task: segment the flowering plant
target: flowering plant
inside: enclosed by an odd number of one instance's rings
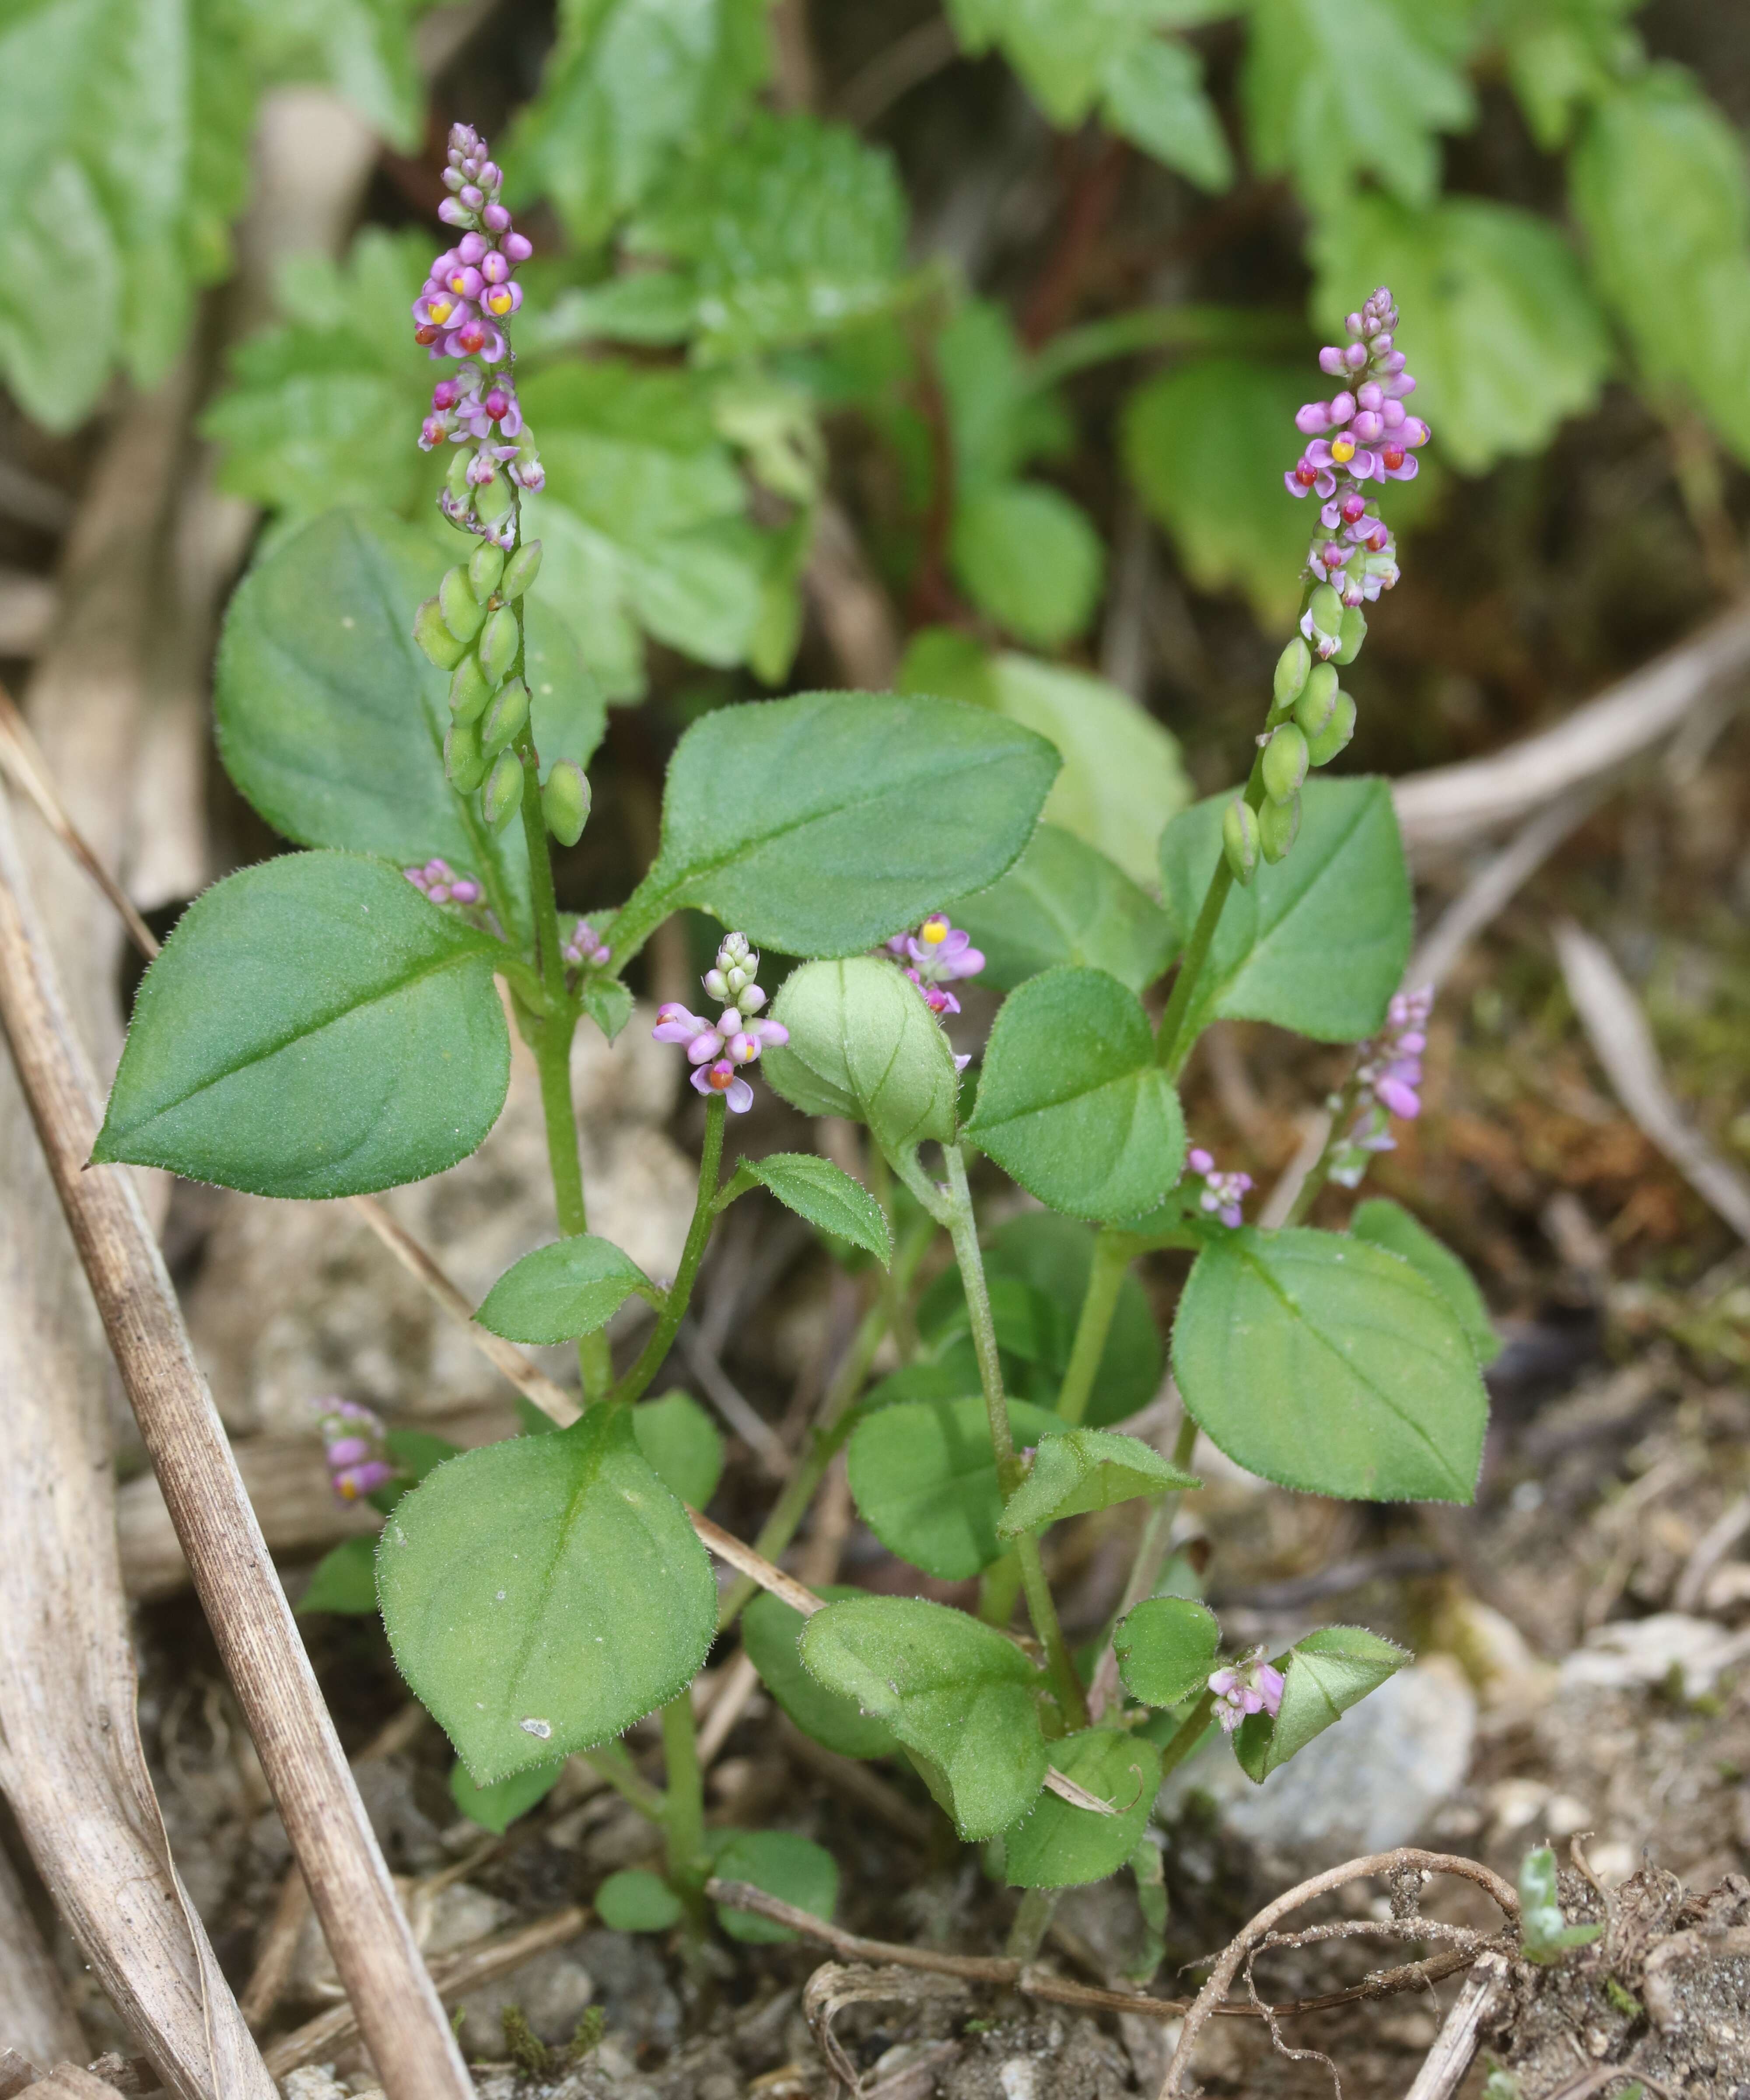
[[[580,1393],[558,1431],[403,1467],[368,1409],[336,1401],[321,1422],[338,1493],[387,1503],[375,1587],[397,1662],[456,1745],[477,1806],[499,1787],[527,1807],[566,1754],[582,1752],[663,1831],[666,1869],[597,1898],[604,1915],[704,1929],[706,1881],[729,1838],[705,1832],[689,1683],[744,1610],[747,1654],[800,1727],[851,1754],[902,1758],[1010,1885],[1034,1892],[1105,1877],[1139,1855],[1158,1779],[1214,1732],[1261,1779],[1404,1660],[1366,1629],[1333,1627],[1223,1661],[1220,1628],[1168,1551],[1201,1434],[1244,1467],[1308,1493],[1371,1499],[1468,1499],[1485,1427],[1479,1348],[1455,1260],[1395,1205],[1364,1205],[1347,1233],[1300,1222],[1326,1180],[1351,1187],[1419,1100],[1429,1000],[1400,986],[1410,932],[1408,876],[1383,782],[1316,778],[1348,744],[1356,709],[1339,682],[1397,565],[1379,498],[1426,441],[1389,293],[1376,291],[1320,362],[1342,390],[1301,410],[1289,493],[1318,502],[1302,598],[1243,789],[1179,814],[1160,831],[1158,902],[1087,843],[1040,819],[1060,761],[1051,743],[996,711],[924,695],[812,694],[706,713],[672,755],[656,859],[617,911],[561,924],[550,843],[575,844],[591,813],[584,764],[599,729],[539,610],[540,464],[514,382],[518,266],[529,257],[483,139],[456,128],[441,217],[461,237],[436,258],[413,309],[415,340],[444,365],[417,442],[452,449],[440,510],[474,545],[435,580],[425,541],[319,518],[260,565],[231,608],[220,699],[227,764],[267,817],[308,849],[231,876],[192,907],[146,977],[96,1154],[294,1198],[364,1193],[443,1171],[480,1143],[503,1105],[510,1065],[506,1006],[538,1065],[559,1235],[502,1276],[475,1317],[503,1341],[577,1343]],[[644,1397],[675,1339],[718,1217],[757,1185],[886,1277],[751,1552],[703,1517],[721,1455],[698,1409]],[[696,1207],[673,1280],[660,1283],[590,1227],[570,1083],[572,1037],[584,1018],[612,1037],[632,1012],[623,977],[663,920],[689,907],[725,929],[700,986],[715,1015],[663,1004],[650,1032],[683,1055],[703,1123]],[[1188,1140],[1175,1080],[1209,1020],[1246,1015],[1359,1048],[1323,1159],[1280,1229],[1246,1222],[1251,1180]],[[932,1577],[980,1580],[976,1611],[872,1593],[809,1596],[777,1568],[840,1454],[862,1519],[890,1551]],[[1045,1542],[1065,1520],[1130,1502],[1145,1511],[1125,1597],[1087,1660],[1071,1653],[1050,1582]],[[866,1184],[813,1154],[725,1150],[763,1084],[804,1115],[850,1118],[867,1133]],[[1125,1428],[1161,1384],[1164,1357],[1133,1267],[1156,1250],[1191,1258],[1170,1337],[1179,1418],[1168,1450]],[[359,704],[325,714],[328,658],[280,715],[261,712],[251,651],[333,646],[361,666]],[[743,1838],[738,1873],[831,1905],[831,1868]],[[972,1190],[977,1158],[1035,1207],[986,1232]],[[619,1737],[661,1712],[667,1788],[638,1776]],[[610,1350],[609,1322],[635,1299],[653,1324],[629,1361]],[[720,1591],[707,1546],[743,1573]]]

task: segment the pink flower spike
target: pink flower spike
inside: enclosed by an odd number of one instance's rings
[[[1193,1171],[1200,1175],[1207,1175],[1214,1170],[1215,1162],[1213,1155],[1202,1148],[1192,1148],[1187,1155],[1187,1163]]]
[[[704,1018],[694,1015],[678,1003],[668,1003],[659,1008],[652,1035],[656,1040],[685,1044],[710,1029],[711,1024]]]

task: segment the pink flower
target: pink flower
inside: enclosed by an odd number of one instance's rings
[[[1261,1645],[1233,1663],[1214,1671],[1207,1680],[1208,1688],[1215,1696],[1215,1713],[1224,1732],[1231,1736],[1248,1716],[1262,1712],[1273,1718],[1279,1713],[1284,1687],[1283,1674],[1263,1660],[1264,1651]]]
[[[691,1083],[695,1090],[707,1098],[714,1094],[723,1096],[730,1112],[743,1113],[752,1107],[754,1096],[751,1085],[737,1074],[734,1065],[727,1059],[699,1065],[691,1074]]]

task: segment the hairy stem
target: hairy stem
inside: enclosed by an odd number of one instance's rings
[[[713,1206],[718,1190],[726,1114],[725,1104],[720,1096],[707,1099],[695,1207],[677,1275],[664,1299],[655,1327],[638,1357],[615,1386],[611,1396],[617,1401],[634,1401],[643,1393],[663,1362],[687,1308],[714,1222]]]
[[[1035,1632],[1043,1648],[1064,1720],[1071,1732],[1087,1727],[1090,1718],[1085,1693],[1063,1634],[1043,1564],[1038,1539],[1029,1533],[1016,1539],[1014,1551],[1020,1568],[1022,1586]]]
[[[1192,1711],[1162,1749],[1161,1772],[1163,1779],[1198,1746],[1210,1723],[1214,1707],[1214,1693],[1206,1690]]]
[[[1005,1957],[1030,1964],[1037,1957],[1050,1924],[1060,1891],[1051,1888],[1034,1888],[1024,1890],[1005,1943]]]
[[[663,1820],[668,1877],[674,1888],[696,1905],[708,1868],[704,1845],[703,1784],[697,1745],[697,1735],[690,1691],[684,1691],[661,1710],[660,1720],[667,1776]]]
[[[655,1824],[663,1824],[668,1811],[663,1791],[653,1786],[641,1776],[623,1742],[615,1741],[604,1744],[583,1754],[584,1761],[638,1812]]]
[[[1012,1548],[982,1572],[977,1603],[977,1617],[1001,1630],[1007,1628],[1013,1615],[1014,1606],[1022,1586],[1022,1573],[1020,1560]]]
[[[1331,1108],[1329,1127],[1320,1156],[1303,1180],[1284,1220],[1285,1226],[1298,1226],[1303,1221],[1329,1176],[1331,1164],[1345,1139],[1360,1094],[1360,1083],[1357,1073],[1352,1073]]]
[[[1068,1423],[1077,1426],[1083,1421],[1134,1248],[1131,1238],[1107,1226],[1096,1235],[1087,1287],[1071,1352],[1057,1400],[1056,1412]]]
[[[1176,1077],[1184,1066],[1199,1032],[1187,1025],[1221,915],[1235,880],[1224,851],[1220,851],[1192,932],[1184,949],[1178,973],[1157,1036],[1157,1058],[1170,1076]],[[1261,749],[1255,757],[1245,792],[1245,800],[1255,810],[1264,799]]]
[[[1167,1553],[1173,1523],[1181,1499],[1180,1491],[1171,1491],[1154,1499],[1139,1541],[1121,1599],[1105,1630],[1090,1688],[1090,1706],[1095,1719],[1101,1715],[1118,1688],[1117,1662],[1113,1643],[1117,1626],[1135,1606],[1153,1593]],[[1198,1426],[1188,1412],[1183,1415],[1171,1455],[1171,1463],[1182,1471],[1188,1470],[1195,1447]]]

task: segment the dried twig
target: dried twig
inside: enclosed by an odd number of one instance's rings
[[[1355,1879],[1414,1871],[1452,1873],[1471,1880],[1484,1889],[1507,1917],[1517,1921],[1519,1908],[1516,1894],[1509,1884],[1482,1864],[1458,1856],[1404,1847],[1353,1860],[1300,1883],[1264,1908],[1224,1949],[1190,2009],[1161,2089],[1160,2100],[1173,2100],[1189,2067],[1199,2034],[1210,2017],[1219,2010],[1250,1947],[1271,1932],[1279,1919],[1318,1896]]]
[[[1491,856],[1444,911],[1415,951],[1403,980],[1408,987],[1442,984],[1466,946],[1501,911],[1540,867],[1597,807],[1601,797],[1598,786],[1589,783],[1571,790],[1534,814],[1501,850]]]
[[[1449,2100],[1468,2070],[1482,2027],[1489,2021],[1504,1996],[1507,1970],[1505,1957],[1491,1951],[1479,1957],[1465,1986],[1454,2003],[1405,2100]]]
[[[697,1749],[701,1771],[710,1767],[760,1683],[757,1670],[744,1649],[739,1652],[725,1674],[699,1732]]]
[[[1666,1084],[1655,1045],[1641,1006],[1603,944],[1570,921],[1556,927],[1555,941],[1567,988],[1595,1053],[1623,1105],[1643,1133],[1672,1162],[1708,1203],[1746,1241],[1750,1242],[1750,1179],[1714,1150],[1686,1119]]]
[[[0,810],[0,1014],[53,1180],[205,1608],[343,1979],[364,2011],[367,2033],[394,2100],[463,2100],[472,2088],[397,1905],[381,1856],[183,1324],[171,1285],[130,1176],[118,1167],[86,1167],[99,1118],[97,1091],[67,1014],[42,938],[24,916],[17,857],[4,812]]]
[[[872,1939],[853,1935],[748,1884],[712,1878],[705,1891],[714,1902],[765,1917],[830,1948],[847,1961],[928,1971],[1017,1991],[1022,1995],[1085,2010],[1134,2013],[1164,2020],[1175,2019],[1189,2012],[1192,2001],[1156,1998],[1142,1991],[1122,1992],[1078,1984],[1038,1966],[1007,1957],[967,1956]],[[1467,1948],[1377,1974],[1357,1986],[1312,1998],[1276,2004],[1268,2008],[1278,2018],[1300,2016],[1422,1987],[1470,1965],[1475,1955]],[[1249,2018],[1263,2018],[1263,2008],[1241,2000],[1213,2005],[1214,2014]],[[1440,1860],[1445,1855],[1409,1855],[1411,1860]],[[1467,1872],[1474,1864],[1458,1863]]]
[[[1532,814],[1582,783],[1597,780],[1677,728],[1691,708],[1724,682],[1750,668],[1750,606],[1741,605],[1544,731],[1489,757],[1428,770],[1395,783],[1392,793],[1405,843],[1412,852],[1458,844]]]
[[[429,1988],[446,2005],[513,1970],[549,1949],[565,1944],[581,1933],[591,1913],[583,1906],[572,1906],[524,1926],[485,1939],[432,1961],[429,1972]],[[360,2022],[351,2005],[331,2010],[276,2040],[265,2053],[268,2068],[279,2079],[303,2064],[337,2057],[360,2039]]]
[[[311,1908],[309,1893],[301,1870],[294,1860],[287,1871],[264,1932],[249,1980],[239,2001],[240,2010],[251,2032],[258,2034],[271,2018],[292,1974],[304,1925]]]

